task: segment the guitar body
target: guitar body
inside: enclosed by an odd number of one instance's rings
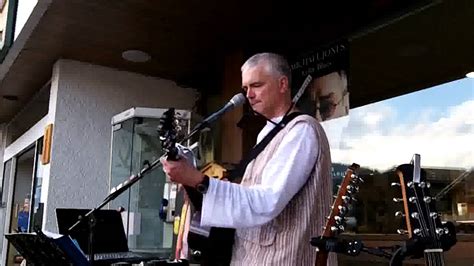
[[[235,229],[225,228],[211,227],[209,237],[206,237],[202,235],[191,232],[188,235],[188,247],[195,253],[200,256],[194,255],[194,259],[204,266],[208,265],[211,266],[220,266],[229,265],[232,257],[232,250],[234,242]],[[201,211],[203,195],[193,188],[189,187],[185,187],[186,192],[192,204],[196,211]],[[197,254],[196,251],[200,251]]]
[[[209,237],[204,236],[190,231],[188,234],[188,246],[194,253],[199,255],[194,255],[193,259],[197,261],[204,266],[208,265],[217,266],[229,265],[231,260],[234,241],[235,229],[225,228],[211,227]],[[200,170],[206,175],[221,179],[226,177],[226,169],[223,167],[215,163],[209,163]],[[202,205],[203,195],[194,188],[185,186],[185,190],[195,211],[201,211]]]

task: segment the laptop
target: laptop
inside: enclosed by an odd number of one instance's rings
[[[156,260],[163,260],[165,256],[170,255],[165,253],[161,254],[134,252],[129,251],[127,240],[120,212],[113,210],[104,210],[100,209],[95,212],[96,223],[94,231],[93,247],[94,255],[94,260],[101,262],[138,262]],[[79,246],[88,258],[89,250],[89,226],[86,220],[83,221],[70,232],[69,229],[73,224],[75,224],[80,216],[82,217],[90,211],[90,209],[56,208],[58,230],[60,234],[67,235],[76,240]]]

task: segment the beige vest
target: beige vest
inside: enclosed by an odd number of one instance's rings
[[[307,123],[313,127],[318,139],[318,156],[313,171],[307,182],[293,198],[281,213],[272,221],[262,226],[241,229],[237,229],[231,265],[314,265],[316,257],[316,249],[310,245],[311,237],[320,236],[325,222],[325,217],[329,214],[332,197],[331,161],[328,140],[320,124],[313,118],[307,115],[300,115],[292,120],[285,128],[281,130],[261,153],[247,167],[241,185],[248,186],[260,184],[263,170],[265,166],[279,146],[286,134],[298,123]],[[329,265],[337,264],[334,256],[330,256]]]

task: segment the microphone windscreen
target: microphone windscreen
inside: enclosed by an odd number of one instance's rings
[[[246,101],[246,98],[244,94],[243,93],[239,93],[235,95],[234,95],[230,101],[228,102],[230,102],[235,106],[233,107],[241,105]]]

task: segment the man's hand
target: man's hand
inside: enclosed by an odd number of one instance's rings
[[[163,170],[169,177],[171,181],[185,185],[189,186],[194,187],[198,184],[201,183],[204,178],[204,174],[203,174],[198,170],[191,165],[183,158],[177,161],[168,161],[164,159],[161,160],[163,166]]]

